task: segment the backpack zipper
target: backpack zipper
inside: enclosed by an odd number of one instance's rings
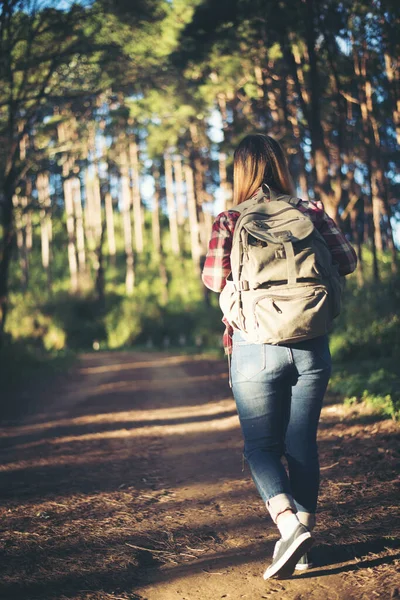
[[[275,310],[280,314],[282,314],[282,310],[277,305],[274,300],[273,298],[272,301],[272,305]]]
[[[272,298],[271,295],[266,294],[257,299],[253,301],[252,309],[254,314],[256,305],[262,300],[266,299],[270,300],[272,306],[278,314],[282,314],[282,311],[276,303],[276,301],[287,301],[292,299],[282,295],[274,295]],[[322,286],[317,289],[313,289],[312,291],[303,293],[303,294],[297,296],[297,298],[305,298],[315,296],[318,292],[322,292],[326,293],[326,291]]]

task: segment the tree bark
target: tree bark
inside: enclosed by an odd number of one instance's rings
[[[336,220],[338,219],[337,207],[334,201],[329,172],[329,165],[328,154],[324,139],[324,135],[321,122],[321,109],[320,104],[321,90],[316,51],[315,47],[316,39],[315,20],[316,16],[314,0],[306,0],[306,40],[309,64],[309,109],[305,109],[305,115],[307,119],[310,133],[312,152],[315,169],[316,183],[314,187],[317,198],[323,202],[326,210],[330,216]],[[296,79],[298,79],[297,71],[296,73]]]
[[[204,170],[200,150],[200,139],[198,127],[195,122],[190,122],[189,129],[192,144],[191,159],[193,170],[193,183],[196,200],[199,206],[203,203],[205,194],[204,185]]]
[[[160,256],[161,246],[160,221],[160,173],[158,169],[153,168],[152,174],[154,181],[154,190],[152,212],[152,234],[153,250],[155,255]]]
[[[100,237],[96,251],[98,268],[97,268],[95,280],[95,285],[97,300],[101,308],[104,308],[105,304],[105,288],[104,265],[104,254],[103,250],[104,244],[104,234],[106,227],[105,223],[102,223],[102,229]]]
[[[8,280],[10,263],[15,242],[15,230],[12,199],[14,194],[13,175],[11,172],[10,176],[6,179],[4,187],[4,194],[2,206],[2,228],[3,226],[0,260],[0,344],[2,344],[4,339],[4,330],[9,306],[8,293]]]
[[[71,178],[71,188],[73,199],[75,220],[77,253],[79,272],[83,275],[86,271],[86,263],[85,240],[85,236],[83,220],[82,202],[81,195],[81,183],[78,177]]]
[[[229,210],[232,206],[233,193],[232,192],[232,187],[227,178],[227,157],[225,152],[220,151],[218,155],[219,167],[219,171],[220,185],[222,196],[222,205],[221,210],[224,211]]]
[[[24,207],[25,222],[26,232],[25,242],[28,256],[33,246],[33,240],[32,217],[32,212],[30,206],[32,200],[31,196],[32,192],[32,184],[30,179],[28,178],[25,185],[25,191],[26,195],[22,199],[22,203]]]
[[[105,195],[105,206],[106,226],[107,232],[108,252],[111,259],[111,263],[115,265],[116,253],[115,230],[114,220],[114,216],[113,201],[111,193],[107,192]]]
[[[76,248],[76,242],[73,198],[72,185],[71,179],[65,178],[63,183],[64,195],[64,200],[66,216],[66,222],[68,237],[68,258],[70,274],[70,286],[73,293],[77,292],[79,286],[78,277],[78,266]],[[64,177],[68,177],[68,168],[64,168]]]
[[[165,306],[169,301],[168,287],[168,276],[166,268],[165,259],[161,243],[160,226],[159,214],[160,206],[160,194],[161,196],[160,187],[160,174],[159,170],[153,167],[152,173],[154,181],[153,210],[152,208],[152,232],[154,255],[158,261],[160,278],[162,285],[162,302]]]
[[[89,249],[91,252],[96,245],[95,238],[95,225],[94,206],[95,202],[94,197],[94,191],[93,180],[90,174],[89,168],[90,167],[86,168],[84,177],[85,195],[84,222],[86,237]]]
[[[295,142],[295,148],[298,161],[299,171],[298,178],[302,199],[307,200],[309,199],[306,165],[303,149],[301,145],[301,135],[298,117],[298,110],[294,98],[293,80],[291,78],[287,78],[287,94],[284,95],[287,98],[288,104],[286,111],[288,122],[291,126]]]
[[[173,161],[173,165],[175,177],[175,184],[177,207],[177,222],[180,227],[184,225],[185,221],[185,200],[183,186],[183,180],[182,161],[180,155],[175,155]]]
[[[144,247],[143,234],[143,221],[141,200],[140,191],[139,161],[138,152],[138,147],[136,142],[129,142],[129,155],[131,171],[132,189],[133,211],[135,242],[135,250],[140,253],[143,252]]]
[[[101,195],[100,182],[98,174],[98,166],[94,164],[93,183],[93,214],[94,228],[96,243],[96,247],[98,246],[102,233],[102,208]]]
[[[27,289],[29,281],[29,255],[32,249],[32,217],[30,209],[28,209],[28,199],[26,195],[20,198],[20,202],[22,210],[22,217],[21,217],[24,240],[24,251],[22,269],[24,276],[24,289]]]
[[[184,169],[188,204],[189,222],[190,231],[191,251],[192,258],[197,272],[200,273],[200,265],[201,249],[199,239],[199,225],[198,221],[196,200],[194,191],[193,172],[192,168],[188,165],[185,165]]]
[[[24,220],[24,206],[23,202],[24,198],[20,198],[17,194],[13,194],[13,205],[15,218],[16,238],[17,245],[20,264],[22,275],[22,287],[25,291],[28,285],[29,275],[29,267],[26,244],[26,228]]]
[[[169,223],[171,243],[172,254],[179,255],[180,249],[175,202],[173,190],[172,162],[169,156],[164,156],[165,176],[165,183],[167,204]]]
[[[36,185],[38,193],[38,197],[40,205],[41,252],[42,258],[42,265],[46,273],[48,289],[51,290],[50,258],[50,245],[52,237],[51,211],[51,203],[48,173],[39,173],[37,177]]]
[[[395,127],[397,140],[397,144],[400,145],[400,98],[397,93],[397,87],[399,83],[400,78],[398,66],[395,62],[390,55],[387,50],[384,55],[385,64],[386,72],[387,77],[389,86],[389,90],[392,102],[392,108],[393,122]]]
[[[122,213],[126,262],[126,277],[125,282],[126,288],[126,292],[129,296],[133,294],[135,280],[134,265],[134,257],[132,245],[132,241],[131,206],[131,197],[129,179],[128,160],[126,151],[124,148],[120,153],[120,164],[122,207]]]

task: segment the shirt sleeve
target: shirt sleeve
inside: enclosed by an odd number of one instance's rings
[[[211,290],[217,292],[221,292],[226,283],[226,279],[231,271],[230,255],[232,246],[233,233],[236,221],[240,213],[232,211],[219,214],[213,224],[211,237],[202,273],[202,280],[205,286]]]
[[[332,219],[325,213],[317,226],[318,230],[323,236],[330,249],[334,263],[338,265],[339,274],[343,276],[350,274],[356,269],[357,263],[357,256],[354,249]]]
[[[333,262],[338,266],[339,275],[344,276],[350,274],[356,269],[357,263],[357,256],[353,248],[336,224],[327,214],[324,210],[321,202],[310,201],[300,203],[299,209],[310,217],[316,228],[324,238],[330,250]]]

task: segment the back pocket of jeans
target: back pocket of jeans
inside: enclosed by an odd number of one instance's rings
[[[260,344],[254,344],[246,342],[239,342],[234,344],[235,362],[236,369],[239,374],[246,379],[250,380],[260,373],[265,369],[265,358],[264,345]]]

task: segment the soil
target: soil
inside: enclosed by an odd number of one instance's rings
[[[112,352],[83,355],[67,377],[31,388],[17,398],[2,399],[1,456],[1,567],[0,599],[43,600],[61,599],[80,600],[212,600],[223,599],[344,600],[400,598],[398,499],[398,427],[394,421],[381,419],[361,405],[346,408],[336,397],[327,396],[319,432],[322,481],[314,557],[317,567],[284,580],[263,580],[278,534],[254,488],[247,466],[243,468],[241,434],[223,360],[159,353]]]

